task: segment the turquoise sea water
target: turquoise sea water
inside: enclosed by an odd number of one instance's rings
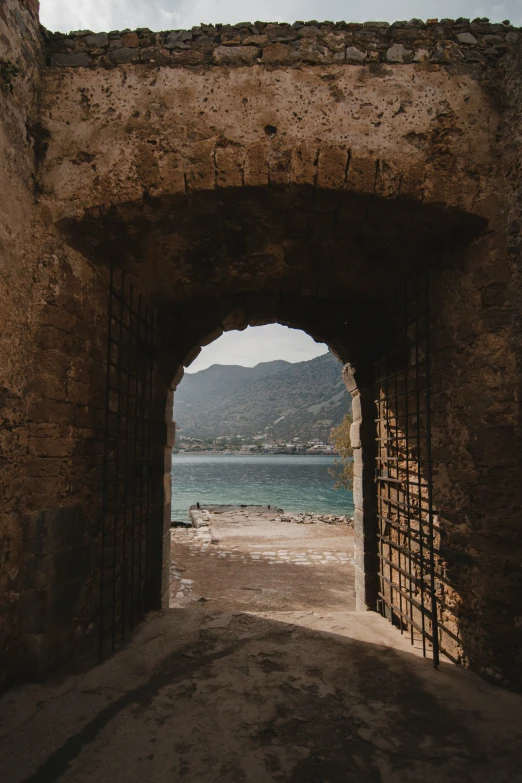
[[[335,465],[335,457],[323,456],[262,455],[259,456],[174,454],[173,458],[172,479],[172,520],[188,520],[188,507],[199,502],[203,504],[257,504],[278,506],[287,511],[306,511],[320,513],[335,513],[353,515],[353,494],[346,490],[333,490],[334,480],[328,470]]]

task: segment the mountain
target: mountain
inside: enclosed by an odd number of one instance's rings
[[[331,428],[341,422],[345,413],[351,410],[351,398],[347,392],[341,376],[342,365],[332,354],[328,353],[309,361],[293,364],[283,361],[262,363],[252,368],[216,365],[197,373],[185,375],[175,394],[174,403],[174,416],[179,434],[187,437],[206,438],[242,436],[250,438],[264,433],[267,441],[286,440],[294,438],[327,440]]]
[[[261,363],[252,368],[234,365],[215,365],[196,373],[185,375],[176,394],[176,405],[192,405],[203,404],[207,406],[232,394],[248,384],[275,374],[281,370],[291,367],[291,363],[281,360]]]

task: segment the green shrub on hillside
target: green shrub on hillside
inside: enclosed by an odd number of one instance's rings
[[[339,454],[335,467],[330,469],[330,473],[336,480],[334,489],[352,489],[353,483],[353,454],[350,437],[350,429],[352,422],[352,417],[348,412],[339,426],[331,429],[330,440]]]

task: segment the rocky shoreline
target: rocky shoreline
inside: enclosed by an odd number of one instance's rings
[[[281,522],[291,522],[299,524],[312,525],[318,524],[339,525],[353,527],[354,519],[346,515],[321,514],[308,512],[298,512],[296,513],[282,513],[276,517],[276,521]]]
[[[190,523],[172,522],[172,527],[191,526],[195,528],[210,528],[213,517],[218,517],[223,514],[239,511],[271,516],[274,522],[310,525],[324,524],[338,526],[353,527],[354,523],[353,518],[347,515],[329,514],[323,514],[311,512],[286,512],[282,509],[275,506],[247,506],[209,505],[200,507],[194,506],[189,509]]]

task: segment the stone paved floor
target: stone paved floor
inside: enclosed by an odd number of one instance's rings
[[[269,528],[218,526],[211,532],[174,533],[177,578],[173,599],[178,607],[149,617],[126,647],[100,666],[39,684],[13,688],[0,699],[0,781],[7,783],[346,783],[520,783],[522,779],[522,697],[492,686],[465,670],[444,662],[437,672],[398,631],[378,614],[350,612],[352,565],[342,562],[341,554],[351,554],[351,533],[307,528],[279,529],[279,537]],[[246,555],[251,551],[261,556],[257,561]],[[335,562],[323,554],[332,551]]]
[[[305,525],[279,521],[276,513],[250,508],[231,508],[225,512],[209,514],[201,511],[200,521],[211,523],[198,528],[174,528],[171,532],[172,550],[170,607],[175,608],[185,606],[187,602],[203,598],[216,608],[229,609],[308,609],[312,606],[354,609],[353,560],[353,531],[350,527],[324,524]]]

